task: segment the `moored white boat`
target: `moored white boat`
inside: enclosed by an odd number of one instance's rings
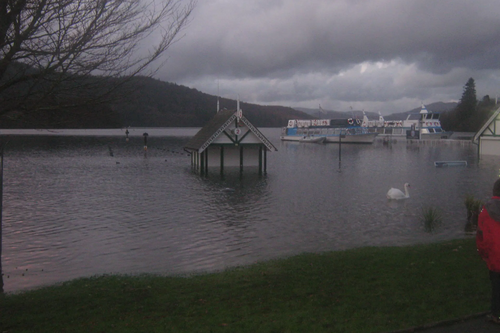
[[[380,115],[378,120],[369,120],[365,114],[363,118],[363,126],[367,127],[369,132],[374,133],[378,133],[380,137],[404,137],[408,139],[421,139],[428,140],[449,139],[453,132],[443,130],[439,119],[440,114],[438,113],[429,112],[423,104],[420,113],[416,114],[409,114],[405,120],[395,120],[387,121]]]
[[[367,128],[361,126],[361,120],[350,118],[348,119],[324,119],[302,120],[288,120],[288,126],[283,128],[282,131],[281,140],[286,141],[313,142],[314,138],[321,138],[326,143],[367,143],[369,144],[373,142],[378,133],[369,133]],[[309,137],[308,141],[302,141]]]

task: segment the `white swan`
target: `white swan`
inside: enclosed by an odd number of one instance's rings
[[[390,199],[400,200],[401,199],[406,199],[410,197],[408,188],[410,188],[410,184],[409,183],[405,183],[404,185],[405,193],[398,189],[392,188],[387,192],[387,198]]]

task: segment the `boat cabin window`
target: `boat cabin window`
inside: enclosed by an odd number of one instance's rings
[[[393,134],[399,134],[397,135],[402,134],[403,134],[403,128],[394,128],[393,130]]]
[[[442,129],[440,128],[435,128],[435,132],[438,133],[442,132]]]

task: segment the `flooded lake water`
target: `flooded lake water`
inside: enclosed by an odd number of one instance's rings
[[[68,131],[78,136],[65,136],[60,132],[35,131],[29,136],[8,136],[4,162],[3,267],[5,291],[13,292],[80,277],[111,273],[152,273],[173,275],[206,272],[306,252],[318,252],[366,246],[394,246],[469,237],[464,231],[466,216],[464,200],[467,193],[485,201],[490,196],[492,184],[499,177],[500,159],[491,157],[478,160],[477,147],[469,142],[446,141],[442,142],[408,143],[403,138],[387,146],[379,139],[372,145],[342,145],[340,168],[338,144],[324,145],[279,141],[279,128],[262,128],[263,132],[279,150],[268,153],[267,174],[259,177],[256,169],[247,168],[242,172],[228,168],[222,178],[218,169],[210,169],[208,177],[200,177],[191,171],[190,158],[181,148],[198,129],[131,129],[130,141],[126,142],[123,130]],[[420,219],[422,207],[437,207],[443,215],[443,223],[432,233],[426,231]],[[390,187],[402,188],[405,182],[411,183],[410,199],[390,202],[385,196]],[[469,162],[467,167],[436,168],[433,161],[462,160]],[[147,154],[143,149],[142,132],[149,132]]]

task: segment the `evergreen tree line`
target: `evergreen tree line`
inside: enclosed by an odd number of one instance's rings
[[[496,109],[496,100],[490,99],[489,95],[485,95],[480,101],[477,100],[476,93],[475,82],[473,78],[469,78],[464,87],[462,96],[456,108],[453,110],[442,114],[440,119],[442,127],[447,130],[458,132],[477,132],[488,120]]]

